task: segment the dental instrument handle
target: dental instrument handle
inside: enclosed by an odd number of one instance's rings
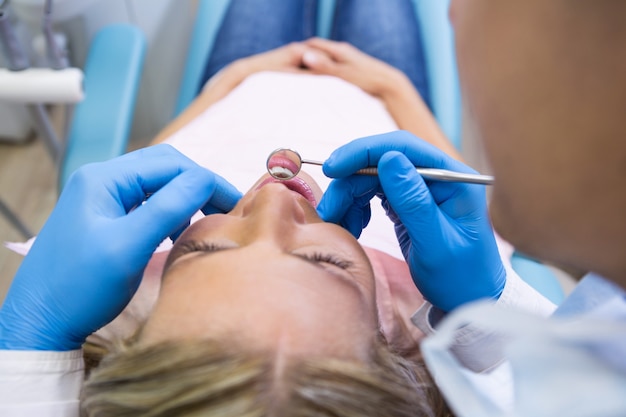
[[[487,175],[462,173],[443,169],[427,168],[416,168],[417,172],[423,177],[427,179],[450,182],[458,182],[478,184],[488,185],[492,185],[495,177]],[[376,167],[368,167],[356,171],[357,174],[366,175],[378,175],[378,171]],[[319,161],[302,159],[302,163],[314,165],[322,166],[323,162]]]
[[[495,177],[487,175],[462,173],[443,169],[427,168],[416,168],[416,171],[424,178],[432,180],[451,182],[458,182],[488,185],[492,185]],[[377,175],[378,171],[376,167],[367,167],[359,170],[355,173],[363,175]]]
[[[323,166],[323,162],[322,161],[318,161],[305,159],[301,159],[302,164],[303,163],[320,166]]]

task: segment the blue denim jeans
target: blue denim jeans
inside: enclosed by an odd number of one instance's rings
[[[404,72],[409,78],[425,100],[429,104],[429,94],[420,29],[411,0],[336,0],[336,6],[331,34],[331,39],[350,43],[366,53],[384,61]],[[304,40],[316,35],[318,0],[231,0],[218,34],[202,80],[201,85],[222,68],[237,59],[270,50],[292,42]]]
[[[200,89],[209,78],[234,60],[271,50],[295,41],[301,41],[315,36],[317,17],[317,0],[231,0],[218,33],[200,85]]]
[[[420,26],[417,20],[412,0],[336,0],[336,8],[330,37],[334,40],[348,42],[362,51],[387,63],[404,72],[419,92],[426,103],[430,104],[429,93]]]

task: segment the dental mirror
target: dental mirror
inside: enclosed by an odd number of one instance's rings
[[[300,171],[303,163],[307,163],[321,166],[323,162],[311,161],[302,159],[298,152],[290,149],[280,148],[271,153],[268,158],[266,164],[268,172],[273,178],[280,180],[288,180],[294,178]]]
[[[303,163],[322,166],[324,162],[311,160],[302,159],[298,152],[285,148],[279,148],[271,153],[268,158],[266,164],[269,174],[274,178],[280,180],[288,180],[293,178],[299,173]],[[471,183],[475,184],[492,185],[495,177],[487,175],[462,173],[443,169],[425,168],[416,168],[416,171],[423,177],[427,179],[441,181]],[[366,175],[378,175],[377,167],[368,167],[356,171],[357,174]]]

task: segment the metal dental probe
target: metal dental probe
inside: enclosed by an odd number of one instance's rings
[[[416,168],[416,171],[424,178],[433,180],[451,182],[460,182],[477,184],[492,185],[495,177],[487,175],[462,173],[443,169],[427,168]],[[368,167],[356,171],[357,174],[366,175],[377,175],[379,170],[375,167]],[[303,159],[300,161],[303,163],[322,166],[324,162],[311,160]]]

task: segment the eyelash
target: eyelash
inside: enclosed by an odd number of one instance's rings
[[[352,266],[352,262],[339,258],[331,254],[327,254],[318,252],[313,252],[315,253],[300,255],[312,261],[328,263],[336,266],[342,269],[346,270]]]
[[[209,243],[202,241],[188,241],[181,245],[181,250],[180,248],[181,255],[190,253],[195,252],[213,252],[221,249],[221,246],[217,245],[213,243]]]
[[[336,266],[341,269],[346,270],[350,268],[353,264],[351,262],[338,257],[331,254],[318,252],[314,252],[309,254],[300,254],[302,257],[315,262],[321,262],[330,264]],[[213,252],[222,249],[222,247],[216,244],[202,241],[188,241],[181,245],[180,254],[182,255],[194,252]]]

